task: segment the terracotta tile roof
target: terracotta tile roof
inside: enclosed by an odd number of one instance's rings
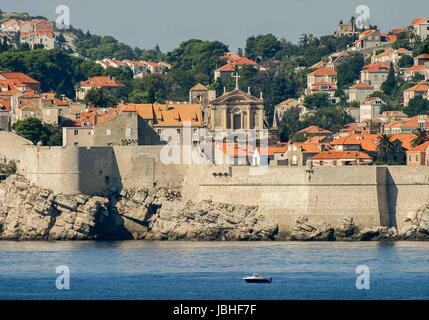
[[[351,134],[351,135],[343,137],[334,140],[329,144],[333,146],[344,145],[360,145],[363,151],[372,152],[376,151],[377,147],[377,141],[380,135],[376,134]]]
[[[406,72],[419,72],[424,71],[429,69],[425,66],[423,65],[415,65],[411,67],[405,69]]]
[[[318,91],[322,90],[322,87],[328,87],[327,90],[333,91],[336,91],[337,89],[337,85],[335,84],[330,83],[326,82],[316,82],[311,85],[312,89],[313,90]],[[326,89],[323,90],[327,91],[326,90]]]
[[[384,72],[388,72],[390,68],[390,64],[386,62],[375,62],[377,63],[372,63],[365,66],[364,67],[362,71],[362,72],[377,73]]]
[[[421,54],[415,57],[415,59],[429,59],[429,54],[427,53],[423,53],[425,54]]]
[[[298,132],[298,133],[311,134],[320,134],[318,133],[327,134],[332,134],[332,132],[328,130],[323,129],[313,125],[314,126],[310,126],[299,131]]]
[[[249,145],[243,145],[235,143],[227,143],[223,142],[225,143],[215,143],[216,148],[217,148],[225,155],[236,158],[237,157],[250,157],[253,155],[254,151]]]
[[[40,84],[40,82],[34,79],[23,73],[19,72],[0,72],[0,77],[2,77],[6,79],[7,80],[17,80],[22,83],[25,84]]]
[[[225,65],[220,67],[215,70],[217,72],[233,72],[235,69],[233,65],[231,64],[227,64]]]
[[[312,157],[311,160],[335,160],[340,159],[353,160],[362,159],[371,160],[371,157],[367,154],[363,152],[351,151],[323,151],[318,154]]]
[[[426,141],[426,142],[417,146],[413,148],[408,150],[408,151],[413,152],[424,152],[428,150],[429,146],[429,141]]]
[[[259,147],[257,148],[260,155],[264,155],[273,156],[276,154],[283,153],[287,152],[288,148],[288,146],[286,145],[281,146],[275,145],[274,146],[270,146],[263,148]]]
[[[40,110],[39,105],[31,101],[29,101],[19,106],[20,111],[21,110],[28,111]]]
[[[416,138],[416,135],[412,133],[401,133],[399,134],[394,134],[390,137],[391,141],[399,141],[402,143],[402,147],[406,150],[408,150],[413,149],[413,145],[412,141]]]
[[[416,18],[412,20],[412,25],[419,25],[425,23],[427,23],[428,19],[426,18]]]
[[[397,35],[404,32],[409,32],[408,28],[404,27],[402,28],[395,28],[390,31],[390,33]]]
[[[373,89],[373,86],[370,85],[365,83],[357,83],[353,85],[349,88],[360,89]]]
[[[85,81],[81,82],[80,86],[83,87],[94,87],[92,86],[101,87],[123,87],[125,86],[121,83],[108,77],[103,77],[99,76],[101,77],[93,77]]]
[[[320,68],[308,74],[308,76],[337,76],[337,72],[334,70],[327,68]]]
[[[202,127],[203,124],[201,104],[121,104],[117,107],[123,112],[137,112],[140,117],[147,120],[154,120],[154,127],[182,127],[185,123],[189,123],[192,127]]]
[[[429,88],[429,84],[425,82],[420,82],[414,86],[405,90],[404,92],[428,92]]]
[[[397,48],[397,53],[406,54],[412,54],[412,53],[411,51],[404,48],[399,48],[398,50]]]

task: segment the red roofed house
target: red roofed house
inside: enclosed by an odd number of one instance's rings
[[[214,77],[215,81],[220,78],[222,81],[230,79],[236,67],[239,71],[239,69],[244,66],[250,66],[257,67],[257,63],[254,61],[244,56],[242,56],[229,52],[224,55],[224,58],[228,59],[227,60],[227,64],[224,65],[218,68],[214,71]]]
[[[307,87],[306,94],[309,95],[316,93],[327,93],[330,97],[334,97],[335,93],[337,89],[337,71],[327,68],[321,68],[312,72],[307,75]]]
[[[112,95],[117,96],[119,95],[125,86],[121,83],[117,81],[114,77],[94,77],[84,81],[82,81],[79,86],[76,90],[76,98],[79,100],[84,100],[87,94],[90,90],[94,88],[99,89],[104,89],[112,94]]]
[[[312,157],[310,160],[313,166],[335,166],[358,165],[368,165],[372,164],[372,160],[370,156],[364,152],[354,151],[337,151],[331,150],[333,151],[324,151]]]
[[[425,77],[425,79],[428,79],[429,77],[429,65],[414,65],[414,66],[407,68],[404,71],[404,79],[407,81],[411,80],[416,74],[419,74]]]
[[[411,133],[417,129],[421,128],[429,130],[429,115],[420,115],[415,117],[397,121],[393,121],[388,123],[383,126],[383,132],[386,134],[407,133]]]
[[[330,148],[329,143],[320,143],[314,142],[316,143],[306,142],[302,143],[294,142],[296,143],[289,142],[287,153],[288,165],[291,166],[306,166],[312,157],[318,154],[323,151],[329,150]]]
[[[359,34],[359,38],[353,44],[352,50],[359,50],[373,48],[382,46],[391,43],[396,42],[397,38],[393,35],[382,34],[379,30],[374,29],[370,29],[364,31]]]
[[[34,79],[23,73],[19,72],[0,72],[0,80],[9,80],[18,82],[25,85],[28,89],[35,90],[33,91],[40,92],[41,90],[41,86],[40,82]]]
[[[407,165],[412,166],[429,166],[429,141],[426,142],[407,151]]]
[[[361,72],[361,82],[372,86],[375,91],[379,91],[383,82],[387,79],[390,68],[390,64],[385,62],[381,63],[372,63],[365,66]]]
[[[296,132],[302,134],[307,138],[317,136],[321,136],[328,137],[332,135],[332,132],[328,130],[323,129],[313,125]]]
[[[37,45],[42,45],[48,49],[53,49],[57,47],[57,43],[55,39],[53,24],[52,22],[38,19],[34,19],[32,20],[26,21],[22,24],[20,32],[20,43],[27,43],[32,49]]]
[[[414,30],[413,30],[416,36],[417,35],[422,41],[425,40],[429,35],[429,19],[427,18],[417,18],[412,20],[412,25]]]
[[[359,82],[349,87],[349,102],[358,101],[358,102],[362,102],[366,100],[374,91],[374,87],[366,83]]]
[[[426,65],[426,67],[429,63],[429,55],[428,53],[424,53],[419,55],[415,57],[414,58],[414,65]]]
[[[414,86],[405,90],[404,91],[403,96],[404,94],[404,106],[408,106],[410,100],[418,96],[422,96],[424,99],[428,99],[429,95],[429,84],[425,82],[420,82]]]

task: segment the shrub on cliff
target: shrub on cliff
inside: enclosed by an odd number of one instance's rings
[[[57,146],[62,144],[62,134],[60,129],[54,126],[50,125],[43,124],[39,119],[35,118],[28,118],[21,121],[16,122],[12,127],[15,133],[31,141],[35,144],[41,141],[44,145],[53,146]]]

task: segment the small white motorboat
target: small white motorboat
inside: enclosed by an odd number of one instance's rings
[[[258,274],[254,274],[251,276],[247,276],[242,279],[247,283],[270,283],[272,282],[272,278],[266,278]]]

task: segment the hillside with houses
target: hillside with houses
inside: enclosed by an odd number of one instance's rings
[[[122,146],[168,144],[173,138],[183,145],[189,134],[191,144],[196,147],[204,161],[215,164],[221,161],[232,165],[313,166],[373,165],[383,164],[420,166],[429,166],[429,18],[415,18],[392,30],[381,30],[376,27],[361,29],[356,27],[354,18],[349,22],[340,21],[335,32],[320,38],[304,33],[297,45],[271,34],[252,36],[246,40],[246,47],[233,53],[223,42],[191,39],[180,44],[178,48],[164,54],[158,46],[148,50],[130,47],[109,36],[96,36],[78,29],[58,30],[52,21],[22,13],[0,13],[0,130],[16,132],[36,144],[85,147],[96,146]],[[251,143],[239,135],[253,133]]]

